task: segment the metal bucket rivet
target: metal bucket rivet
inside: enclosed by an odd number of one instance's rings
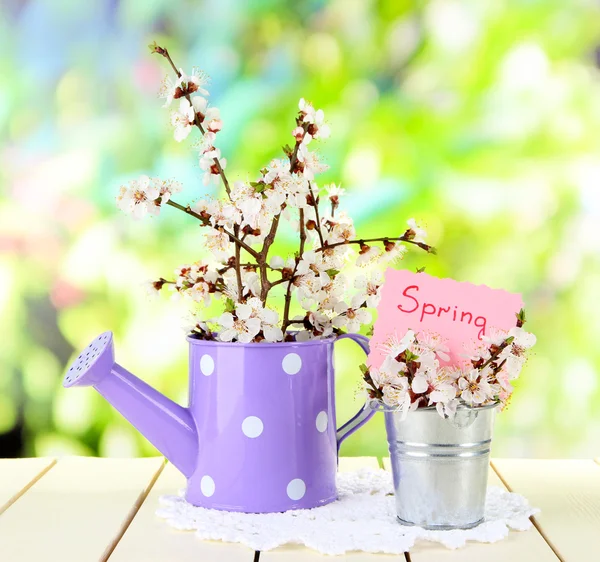
[[[429,529],[442,530],[471,528],[483,522],[489,465],[489,460],[494,418],[497,404],[478,408],[459,407],[454,419],[443,419],[434,408],[424,408],[411,411],[403,421],[401,413],[386,409],[384,413],[394,482],[396,506],[398,520],[404,525],[416,525]]]

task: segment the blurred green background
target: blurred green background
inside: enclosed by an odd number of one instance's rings
[[[78,2],[71,0],[5,0],[0,6],[0,319],[0,456],[93,454],[120,456],[157,454],[93,389],[62,390],[62,371],[75,353],[102,330],[114,329],[119,362],[175,399],[186,401],[187,346],[180,326],[183,307],[168,300],[150,301],[138,285],[146,279],[169,274],[176,266],[204,256],[197,226],[169,207],[158,219],[136,222],[116,210],[114,199],[121,182],[143,173],[177,178],[186,185],[179,202],[190,203],[205,192],[191,143],[176,144],[156,92],[167,69],[164,59],[150,55],[146,45],[154,39],[168,47],[177,64],[188,70],[195,64],[212,75],[211,99],[221,110],[225,125],[219,139],[231,179],[251,177],[288,143],[299,96],[323,108],[334,133],[319,149],[332,168],[322,181],[340,181],[348,193],[343,203],[365,236],[403,232],[406,218],[415,217],[426,224],[439,257],[410,252],[405,267],[427,266],[427,272],[523,293],[538,345],[523,373],[510,407],[498,419],[494,450],[496,456],[587,457],[600,455],[600,190],[600,89],[597,47],[600,42],[600,11],[595,2],[551,0],[466,0],[419,2],[392,0],[335,0],[327,1],[145,0]],[[337,354],[339,423],[359,406],[359,350],[341,341]],[[385,454],[383,422],[378,418],[346,442],[341,453],[348,455]],[[279,250],[292,249],[291,238]]]

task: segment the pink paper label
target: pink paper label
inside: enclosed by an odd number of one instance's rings
[[[521,295],[465,282],[459,282],[452,279],[440,279],[424,273],[414,273],[404,270],[388,269],[382,291],[382,296],[371,342],[371,352],[368,364],[378,367],[384,359],[381,347],[391,336],[402,337],[408,329],[440,335],[449,349],[450,361],[440,363],[456,365],[464,361],[465,352],[494,328],[508,330],[517,324],[515,315],[522,307]]]

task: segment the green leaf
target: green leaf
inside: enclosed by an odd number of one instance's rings
[[[331,278],[333,278],[340,273],[340,271],[335,269],[330,269],[326,270],[327,275]]]
[[[363,375],[367,373],[369,369],[368,368],[366,364],[363,363],[359,365],[359,368]]]
[[[260,193],[264,192],[268,185],[261,181],[257,182],[250,182],[250,186],[253,187],[256,193]]]

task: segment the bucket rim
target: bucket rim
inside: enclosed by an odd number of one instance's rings
[[[457,410],[481,411],[496,408],[501,404],[498,400],[482,406],[472,406],[462,403],[457,406]],[[398,409],[387,405],[376,399],[371,399],[369,402],[369,406],[372,410],[379,411],[386,413],[395,413],[399,411]],[[428,412],[437,411],[436,407],[432,405],[433,406],[420,407],[414,410],[412,410],[408,413]]]

